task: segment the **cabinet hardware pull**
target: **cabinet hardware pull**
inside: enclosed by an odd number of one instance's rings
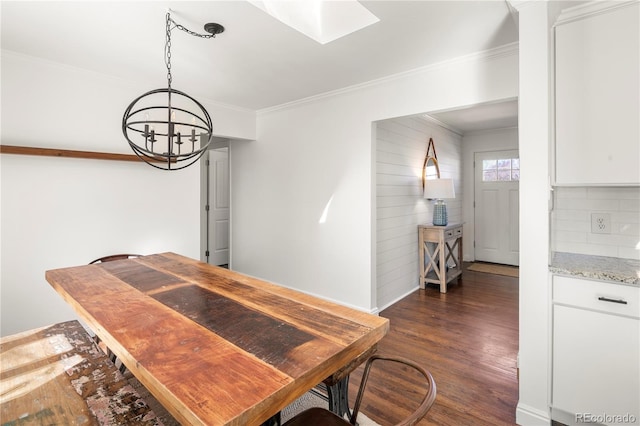
[[[625,306],[628,302],[624,300],[620,299],[613,299],[605,297],[598,297],[598,300],[608,302],[616,303],[621,304],[625,304]]]

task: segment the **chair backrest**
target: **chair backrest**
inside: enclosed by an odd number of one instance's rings
[[[102,257],[94,260],[88,264],[92,264],[106,262],[132,258],[139,257],[142,255],[134,254],[114,254],[116,255],[111,255]]]
[[[350,421],[351,424],[355,425],[371,368],[374,362],[382,361],[402,364],[414,369],[424,377],[426,386],[425,395],[420,404],[409,417],[396,424],[396,426],[410,426],[414,425],[425,416],[433,404],[436,398],[436,384],[430,372],[411,360],[405,358],[379,355],[373,355],[367,360],[358,392]]]

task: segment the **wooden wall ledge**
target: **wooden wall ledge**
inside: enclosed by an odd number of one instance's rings
[[[84,151],[58,149],[42,148],[20,146],[0,145],[0,153],[5,154],[31,155],[40,156],[47,156],[71,158],[96,159],[118,161],[142,161],[137,155]]]

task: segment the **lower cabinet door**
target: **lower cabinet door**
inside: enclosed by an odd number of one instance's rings
[[[592,423],[612,425],[621,424],[640,425],[640,320],[632,318],[559,305],[554,305],[553,332],[553,360],[552,407],[571,416],[576,424]]]

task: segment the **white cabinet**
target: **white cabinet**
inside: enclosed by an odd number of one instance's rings
[[[568,425],[591,423],[640,425],[640,288],[631,286],[557,276],[553,277],[553,333],[552,418]]]
[[[555,27],[555,97],[556,111],[555,134],[555,184],[560,185],[639,185],[640,181],[640,7],[639,1],[601,1],[575,7],[563,11]]]

